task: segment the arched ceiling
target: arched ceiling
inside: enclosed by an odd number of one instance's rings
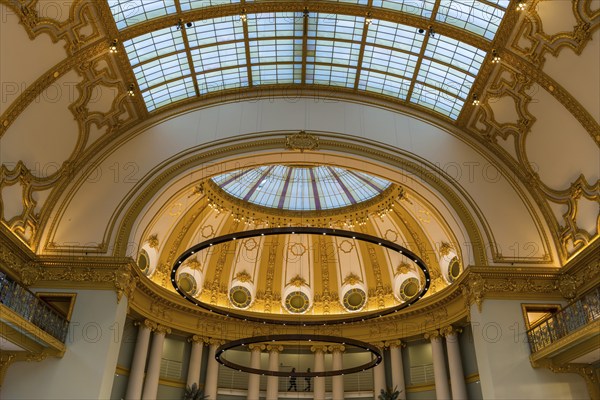
[[[108,2],[119,33],[115,39],[122,43],[146,107],[150,112],[178,101],[224,91],[266,86],[328,86],[358,93],[373,93],[407,105],[426,108],[454,120],[458,118],[485,58],[491,59],[492,42],[504,16],[508,1],[472,1],[464,2],[430,1],[409,2],[399,1],[356,1],[303,3],[293,2],[249,2],[232,1],[216,2],[160,1],[137,4],[123,0]]]
[[[1,0],[0,69],[2,88],[0,103],[0,215],[3,229],[40,255],[129,256],[137,259],[142,248],[156,251],[151,279],[162,287],[172,259],[202,238],[204,227],[213,226],[212,235],[248,228],[239,216],[262,212],[275,224],[307,223],[296,215],[274,215],[217,192],[208,179],[242,169],[278,165],[322,166],[348,169],[390,181],[392,186],[363,204],[370,211],[368,223],[347,208],[335,216],[314,215],[321,226],[336,225],[385,237],[389,233],[432,264],[440,292],[448,283],[441,248],[454,250],[463,267],[483,265],[559,267],[598,238],[600,190],[600,48],[600,1],[528,0],[520,12],[515,1],[244,1],[149,1],[132,8],[117,1],[78,0],[51,6],[41,1],[19,2]],[[362,264],[340,263],[338,250],[335,267],[317,255],[322,242],[311,238],[276,237],[278,250],[272,256],[281,267],[270,287],[281,298],[297,270],[285,260],[291,248],[307,247],[313,274],[302,277],[313,289],[314,310],[324,311],[325,285],[315,278],[315,271],[328,271],[331,306],[341,313],[342,282],[351,274],[362,277],[370,307],[399,301],[393,288],[400,260],[354,242],[357,260],[376,258],[382,272],[379,278]],[[228,304],[227,292],[239,272],[234,261],[241,241],[219,268],[214,258],[200,262],[202,297],[214,293],[219,304]],[[241,263],[255,285],[256,311],[264,311],[265,279],[253,275],[265,266]],[[408,197],[394,196],[394,211],[382,219],[377,216],[379,200],[402,188]],[[216,194],[229,211],[217,214],[207,194]],[[258,243],[258,259],[269,260],[268,245]],[[330,238],[324,245],[339,250],[342,243]],[[283,302],[276,301],[271,310],[282,313]],[[117,38],[117,54],[109,51]]]

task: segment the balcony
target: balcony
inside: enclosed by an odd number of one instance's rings
[[[532,326],[527,332],[531,353],[530,359],[534,365],[543,360],[551,361],[554,365],[563,365],[567,363],[590,364],[600,360],[600,288],[593,289],[555,313]]]
[[[69,321],[49,304],[39,298],[26,288],[0,271],[0,348],[4,351],[25,352],[38,354],[42,353],[57,355],[64,353]]]

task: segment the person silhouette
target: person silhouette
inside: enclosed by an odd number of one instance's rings
[[[311,391],[311,381],[312,377],[308,376],[306,377],[305,378],[306,386],[304,390],[305,391]],[[309,373],[311,372],[310,368],[308,368],[307,371],[307,373]]]
[[[295,372],[296,371],[295,368],[292,368],[291,373],[292,374],[289,379],[289,386],[287,390],[287,391],[291,391],[292,387],[294,388],[294,391],[297,391],[297,386]]]

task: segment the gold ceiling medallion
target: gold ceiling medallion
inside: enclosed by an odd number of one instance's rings
[[[186,261],[186,266],[194,270],[201,270],[201,265],[197,258],[193,258]]]
[[[400,275],[408,273],[412,271],[414,271],[413,270],[409,264],[405,262],[401,262],[396,269],[396,275]]]
[[[355,285],[359,283],[362,283],[362,280],[356,274],[352,273],[350,273],[345,277],[343,281],[343,285],[349,284],[350,285]]]
[[[308,286],[306,280],[302,277],[299,275],[297,275],[291,279],[290,280],[288,284],[288,285],[292,285],[298,287],[304,286],[302,285]]]
[[[319,150],[319,141],[318,137],[312,134],[306,133],[305,131],[301,131],[295,134],[286,136],[286,147],[288,150],[297,151],[303,152],[307,150],[310,151]]]
[[[156,234],[152,235],[147,239],[147,242],[150,248],[158,249],[159,243],[158,238]]]
[[[246,270],[245,270],[238,272],[234,277],[234,279],[240,282],[245,283],[253,283],[252,277],[250,275]]]
[[[452,249],[452,247],[449,243],[445,242],[442,242],[439,249],[439,253],[441,257],[444,257],[448,255]]]

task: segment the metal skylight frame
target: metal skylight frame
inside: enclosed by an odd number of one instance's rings
[[[123,43],[147,108],[150,112],[176,101],[219,91],[266,85],[291,84],[335,86],[348,90],[371,92],[399,101],[428,108],[454,120],[458,117],[487,53],[461,41],[426,30],[428,22],[441,22],[464,29],[487,39],[492,39],[502,19],[508,0],[417,0],[372,0],[371,9],[386,8],[424,18],[422,32],[416,27],[375,18],[367,24],[365,16],[311,12],[307,17],[300,11],[248,13],[243,23],[238,14],[193,21],[192,26],[168,27],[127,40]],[[236,1],[165,0],[149,2],[135,18],[125,12],[127,0],[109,0],[118,27],[123,29],[153,17],[159,18],[175,8],[183,12],[201,7],[240,3]],[[364,5],[363,1],[348,0],[341,3]],[[461,22],[459,15],[467,15],[469,20]]]

